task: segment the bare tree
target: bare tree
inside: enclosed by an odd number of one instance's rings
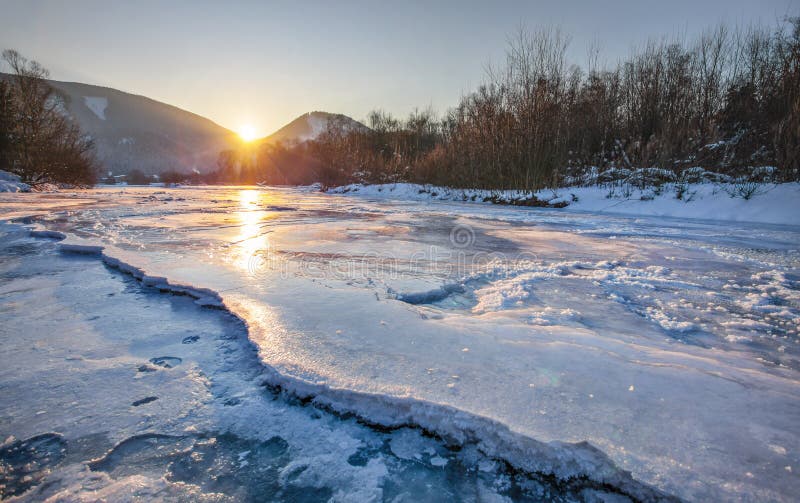
[[[9,84],[5,80],[0,80],[0,170],[11,171],[14,157],[15,143],[14,131],[17,115],[15,105]]]
[[[14,144],[9,169],[31,184],[55,182],[83,185],[95,183],[96,169],[93,153],[94,149],[92,140],[82,135],[79,128],[68,116],[63,100],[46,81],[50,73],[37,62],[28,60],[14,50],[5,50],[2,55],[12,72],[9,82],[10,93],[15,117],[12,133]]]

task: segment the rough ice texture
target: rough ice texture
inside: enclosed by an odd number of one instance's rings
[[[68,234],[63,250],[102,245],[102,259],[157,287],[215,301],[243,320],[258,349],[267,382],[335,410],[352,412],[369,421],[388,426],[420,425],[456,443],[475,442],[482,452],[522,468],[565,478],[579,476],[625,488],[626,493],[646,497],[647,485],[690,500],[792,500],[799,488],[796,467],[800,450],[800,371],[798,275],[800,232],[797,227],[617,216],[567,210],[545,210],[435,201],[414,202],[329,195],[290,189],[118,189],[114,188],[49,197],[20,195],[3,202],[6,217],[36,215],[39,226]]]

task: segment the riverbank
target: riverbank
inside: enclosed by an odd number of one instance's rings
[[[534,193],[509,190],[454,189],[446,187],[405,183],[367,185],[355,184],[327,189],[326,193],[384,199],[415,201],[440,201],[482,203],[541,208],[567,208],[578,211],[636,216],[650,216],[794,225],[800,225],[800,183],[769,184],[763,183],[746,188],[731,183],[723,184],[702,183],[692,184],[668,184],[664,186],[641,189],[629,186],[581,186],[542,190]]]

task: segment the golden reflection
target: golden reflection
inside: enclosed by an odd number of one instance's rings
[[[254,274],[254,268],[258,268],[258,264],[263,262],[269,247],[269,243],[264,223],[264,213],[259,203],[260,197],[263,193],[257,190],[240,190],[239,195],[239,210],[236,214],[240,224],[240,231],[233,241],[235,248],[235,264],[243,270]]]

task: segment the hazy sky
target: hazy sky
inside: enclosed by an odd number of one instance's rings
[[[53,78],[108,86],[160,100],[200,114],[236,131],[249,123],[261,134],[267,134],[304,112],[318,110],[343,113],[360,119],[376,107],[404,117],[416,107],[443,111],[456,103],[460,95],[481,82],[486,63],[502,61],[508,35],[522,25],[532,29],[552,24],[572,35],[571,58],[582,64],[588,45],[597,40],[607,61],[612,63],[649,37],[692,34],[721,21],[740,25],[759,20],[768,24],[788,14],[800,15],[800,0],[669,0],[433,1],[305,1],[300,2],[169,0],[152,1],[94,0],[0,0],[0,48],[14,48],[49,67]]]

